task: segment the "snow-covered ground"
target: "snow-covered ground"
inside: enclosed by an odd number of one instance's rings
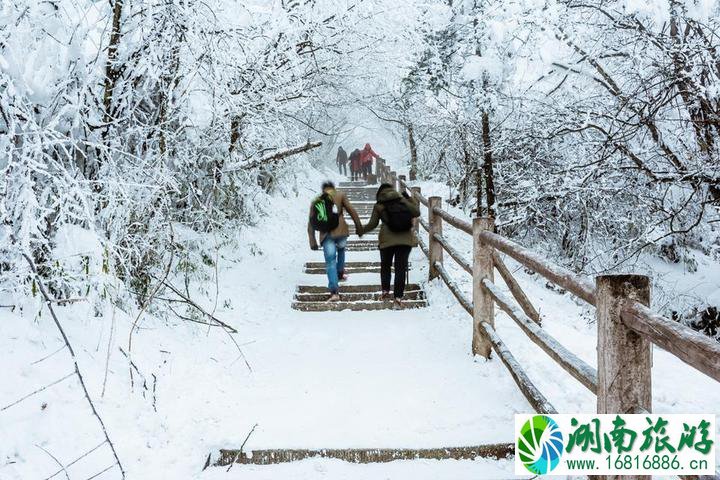
[[[354,465],[335,460],[312,459],[290,464],[201,469],[207,456],[223,448],[238,448],[256,423],[245,450],[264,448],[423,447],[456,446],[513,441],[513,414],[531,410],[498,360],[475,359],[470,355],[471,320],[439,281],[426,285],[431,307],[414,311],[307,313],[292,311],[290,305],[297,284],[324,284],[324,276],[301,273],[304,262],[321,260],[321,254],[308,249],[304,216],[315,185],[306,184],[287,198],[277,197],[272,212],[258,226],[239,232],[237,246],[220,251],[217,300],[212,286],[204,304],[240,332],[232,339],[224,331],[176,319],[169,324],[147,314],[132,341],[135,387],[130,386],[128,361],[118,348],[127,351],[128,333],[136,316],[117,311],[96,312],[83,302],[56,309],[80,360],[80,368],[130,479],[394,478],[512,478],[511,461],[402,461],[373,465]],[[42,479],[60,471],[58,464],[67,465],[102,443],[103,435],[73,376],[0,412],[0,479]],[[0,312],[0,358],[4,367],[0,387],[0,408],[73,372],[71,362],[46,310],[35,318],[2,308]],[[503,313],[497,313],[497,331],[551,402],[562,412],[593,412],[596,399],[537,349]],[[591,311],[565,294],[548,289],[542,280],[518,270],[518,278],[543,315],[545,329],[589,363],[595,364],[595,336]],[[656,348],[653,379],[654,409],[659,412],[718,412],[720,385]],[[107,444],[67,467],[68,478],[88,478],[114,463]],[[426,279],[426,263],[418,249],[414,251],[412,281]],[[447,234],[469,254],[469,239],[448,229]],[[349,260],[377,259],[376,252],[349,253]],[[351,284],[378,280],[375,275],[352,275]],[[469,290],[469,276],[451,267],[454,276]],[[118,470],[110,470],[97,478],[118,478]]]

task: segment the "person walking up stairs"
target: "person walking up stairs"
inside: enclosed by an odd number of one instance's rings
[[[336,159],[336,163],[338,167],[339,173],[346,176],[348,175],[347,162],[348,164],[348,156],[345,150],[340,146],[337,153]]]
[[[408,259],[412,248],[418,245],[412,228],[414,219],[420,216],[419,206],[417,200],[408,196],[404,191],[402,195],[389,184],[385,183],[378,188],[376,195],[376,203],[373,208],[370,220],[359,232],[363,234],[372,232],[382,220],[379,237],[379,244],[381,263],[380,271],[382,294],[382,300],[390,300],[391,270],[394,264],[393,308],[398,309],[402,308],[402,300],[404,295],[408,265]]]
[[[345,252],[349,233],[349,229],[344,217],[344,210],[349,213],[355,225],[356,231],[361,236],[361,228],[362,224],[357,213],[344,193],[335,189],[333,182],[328,181],[322,184],[322,193],[312,201],[307,227],[311,250],[318,250],[320,245],[322,246],[325,260],[325,269],[328,279],[329,301],[339,301],[339,282],[348,279],[345,270]],[[315,231],[319,231],[319,246],[316,238]]]
[[[320,243],[323,247],[323,255],[328,245],[327,262],[308,261],[303,267],[309,283],[298,285],[291,307],[296,310],[308,312],[355,311],[425,308],[428,304],[422,286],[416,283],[406,284],[405,279],[409,271],[407,257],[414,243],[413,232],[400,233],[400,237],[410,235],[410,239],[404,238],[406,245],[385,245],[394,243],[391,238],[395,233],[382,233],[383,245],[391,248],[380,251],[383,262],[367,260],[367,256],[379,247],[379,236],[370,231],[366,235],[361,223],[355,222],[355,215],[345,206],[342,210],[351,213],[355,227],[345,225],[346,232],[340,233],[340,205],[348,204],[361,220],[368,221],[368,228],[373,222],[371,217],[374,211],[378,219],[376,226],[382,221],[386,229],[385,219],[394,223],[404,215],[389,217],[381,211],[389,205],[377,207],[378,189],[361,181],[340,182],[340,188],[333,196],[334,201],[328,204],[318,205],[319,201],[327,191],[333,190],[332,184],[326,182],[323,186],[323,193],[313,201],[313,208],[320,207],[320,211],[330,212],[327,216],[328,225],[322,225],[311,211],[308,228],[311,240],[311,247],[319,249],[315,232],[320,231]],[[390,294],[393,263],[396,270],[395,279],[398,284],[393,296],[397,296],[398,302],[393,301]],[[356,274],[359,281],[340,284],[341,276],[346,277],[348,273]],[[328,286],[320,285],[311,280],[317,275],[327,275]],[[379,284],[368,280],[367,274],[381,275],[383,279]],[[349,240],[345,235],[362,232],[364,238]],[[354,261],[346,261],[346,251],[361,258]],[[333,268],[342,272],[339,276],[332,275]],[[381,192],[383,197],[392,195],[388,192]],[[346,200],[337,198],[340,192]],[[328,289],[332,300],[328,302]]]

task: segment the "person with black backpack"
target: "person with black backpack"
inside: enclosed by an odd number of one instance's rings
[[[361,164],[361,153],[359,149],[354,149],[351,153],[349,158],[351,174],[351,180],[355,181],[360,179],[362,165]]]
[[[362,236],[362,224],[357,213],[344,193],[337,190],[332,182],[327,181],[322,184],[322,193],[311,202],[307,228],[311,250],[318,250],[320,244],[323,249],[328,280],[328,288],[330,292],[329,301],[339,301],[339,282],[347,279],[344,269],[345,263],[345,252],[349,230],[344,218],[344,210],[349,213],[354,223],[359,236]],[[319,246],[316,238],[315,231],[319,232]]]
[[[382,220],[379,236],[379,245],[381,261],[381,278],[382,300],[390,300],[391,270],[394,262],[394,269],[393,308],[398,309],[402,308],[402,300],[406,283],[409,257],[412,247],[417,246],[417,241],[412,230],[414,219],[420,216],[419,206],[416,200],[405,193],[401,194],[394,189],[390,184],[384,183],[377,189],[376,200],[369,222],[358,232],[367,233],[376,228]]]

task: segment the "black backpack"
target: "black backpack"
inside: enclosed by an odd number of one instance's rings
[[[312,206],[311,223],[314,230],[326,233],[330,232],[339,226],[339,215],[337,211],[337,207],[331,196],[327,193],[324,193],[315,200]]]
[[[384,207],[383,222],[392,232],[406,232],[412,229],[413,223],[413,215],[406,203],[400,197],[383,203]]]

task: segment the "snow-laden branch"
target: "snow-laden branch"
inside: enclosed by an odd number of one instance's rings
[[[247,170],[274,163],[275,162],[291,156],[308,151],[321,146],[323,142],[309,142],[304,145],[277,152],[269,156],[267,156],[257,160],[247,160],[247,161],[232,165],[225,169],[224,172],[231,172],[241,170]]]

